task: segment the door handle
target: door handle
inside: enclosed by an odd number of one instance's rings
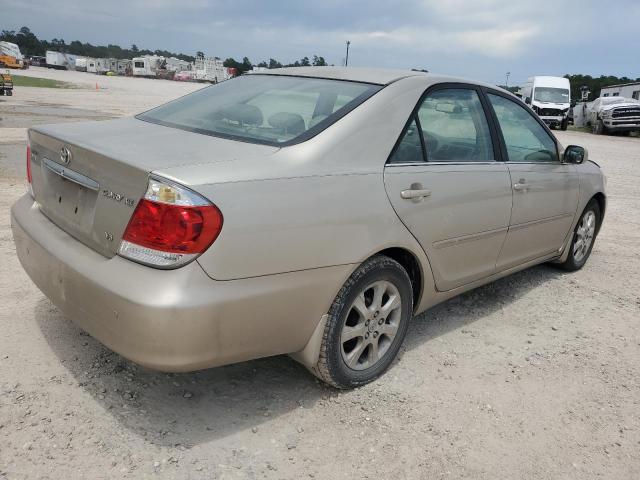
[[[513,185],[513,189],[517,191],[526,191],[527,189],[526,181],[524,178],[520,178],[518,182]]]
[[[407,199],[415,201],[413,202],[418,202],[422,200],[422,198],[428,197],[431,195],[431,191],[426,189],[422,189],[420,184],[412,184],[410,189],[401,191],[400,195],[402,199]]]

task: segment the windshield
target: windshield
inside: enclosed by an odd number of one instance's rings
[[[540,87],[536,87],[534,93],[534,100],[536,101],[550,103],[570,103],[569,90],[564,88]]]
[[[306,140],[324,129],[382,88],[381,86],[355,82],[299,77],[253,74],[226,81],[198,91],[137,116],[138,119],[204,134],[280,146]]]

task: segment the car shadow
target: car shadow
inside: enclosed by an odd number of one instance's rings
[[[262,423],[297,409],[313,407],[320,399],[347,394],[325,386],[291,358],[283,355],[190,373],[169,374],[153,371],[130,362],[103,346],[68,320],[44,297],[35,307],[35,318],[44,337],[57,357],[77,382],[99,405],[122,425],[149,442],[164,446],[191,446],[257,427]],[[441,304],[414,318],[402,351],[405,352],[452,330],[458,329],[481,319],[540,285],[564,274],[552,267],[538,266],[461,295]]]

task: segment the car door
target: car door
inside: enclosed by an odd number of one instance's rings
[[[502,93],[488,91],[487,97],[493,109],[503,142],[503,154],[507,161],[513,192],[513,206],[508,233],[497,263],[498,271],[559,251],[570,229],[577,207],[579,191],[579,179],[575,165],[561,163],[556,139],[527,108]]]
[[[473,86],[464,84],[441,84],[428,90],[416,107],[388,160],[384,173],[385,188],[392,205],[399,217],[419,242],[429,258],[437,288],[443,292],[492,274],[508,228],[511,209],[512,194],[508,169],[500,159],[495,127],[487,121],[485,110],[487,106],[480,90]]]

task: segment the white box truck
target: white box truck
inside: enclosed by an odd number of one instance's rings
[[[567,130],[568,120],[568,116],[571,105],[570,84],[569,80],[563,77],[545,76],[536,76],[528,79],[526,83],[520,87],[522,98],[546,124],[553,128],[559,127],[563,130]]]
[[[68,54],[60,52],[52,51],[46,51],[46,64],[47,68],[64,69],[75,70],[75,62],[78,57],[77,55]]]

